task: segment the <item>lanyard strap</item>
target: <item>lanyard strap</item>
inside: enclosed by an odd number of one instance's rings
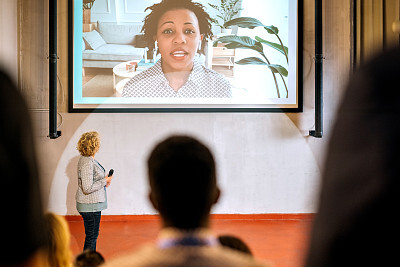
[[[189,247],[202,246],[214,246],[218,244],[218,243],[215,237],[209,236],[211,237],[202,238],[195,236],[191,235],[187,235],[179,238],[168,238],[162,239],[158,241],[158,247],[162,249],[165,249],[177,246],[185,246]]]
[[[100,167],[104,170],[102,171],[105,171],[105,168],[95,159],[94,158],[95,163]]]

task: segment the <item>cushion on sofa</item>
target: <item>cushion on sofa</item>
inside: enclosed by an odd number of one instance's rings
[[[109,61],[107,60],[114,61],[120,61],[141,60],[144,55],[144,48],[137,48],[132,45],[105,44],[107,45],[102,46],[95,50],[85,50],[83,54],[82,53],[83,60],[96,60]]]
[[[94,50],[106,44],[105,40],[104,40],[96,30],[94,30],[90,32],[84,32],[83,34],[83,38],[88,46],[92,49]]]
[[[106,22],[101,22],[97,21],[97,29],[107,44],[133,44],[136,35],[141,33],[142,24],[121,24]]]

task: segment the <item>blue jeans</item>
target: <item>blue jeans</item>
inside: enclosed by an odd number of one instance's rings
[[[97,211],[99,212],[79,212],[82,217],[84,222],[85,234],[85,241],[83,250],[89,249],[95,251],[96,251],[96,244],[99,233],[100,222],[101,218],[101,211]]]

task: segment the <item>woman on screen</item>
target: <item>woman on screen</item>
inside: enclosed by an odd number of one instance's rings
[[[195,54],[202,46],[206,39],[212,36],[210,20],[210,16],[204,11],[204,7],[200,3],[195,3],[190,0],[163,0],[158,4],[148,7],[152,12],[145,17],[143,29],[144,37],[150,49],[154,47],[154,43],[156,40],[161,58],[154,66],[143,72],[133,77],[125,86],[123,90],[122,96],[127,97],[167,97],[190,98],[226,98],[231,97],[231,88],[229,82],[220,74],[203,66],[195,60]]]

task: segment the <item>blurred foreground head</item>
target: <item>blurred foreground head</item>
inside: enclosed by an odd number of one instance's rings
[[[399,234],[398,221],[394,218],[399,202],[400,155],[399,151],[400,147],[400,50],[396,48],[379,55],[370,62],[359,68],[349,84],[337,115],[336,124],[330,141],[325,168],[323,176],[319,207],[312,233],[310,249],[306,264],[307,267],[354,266],[388,266],[397,261],[397,247],[395,243]]]
[[[74,263],[74,267],[95,267],[99,266],[105,262],[105,260],[103,256],[100,252],[86,249],[82,252],[76,256]]]
[[[191,137],[185,136],[173,136],[166,139],[157,145],[151,153],[148,160],[148,170],[150,186],[150,199],[153,205],[160,213],[165,227],[173,227],[185,230],[192,230],[201,227],[207,227],[211,207],[217,202],[219,195],[219,190],[217,186],[215,164],[213,156],[208,148],[197,140]]]
[[[47,233],[47,247],[46,245],[47,252],[47,256],[50,266],[61,267],[71,267],[72,253],[70,249],[70,233],[68,224],[66,220],[63,216],[50,212],[48,212],[44,215]]]
[[[38,250],[45,242],[45,235],[43,219],[43,214],[37,165],[31,123],[26,105],[15,85],[7,75],[0,70],[0,168],[2,176],[1,182],[2,190],[0,198],[2,217],[0,222],[2,249],[1,248],[0,266],[13,266],[19,264],[25,264],[25,266],[32,266],[27,263]]]

